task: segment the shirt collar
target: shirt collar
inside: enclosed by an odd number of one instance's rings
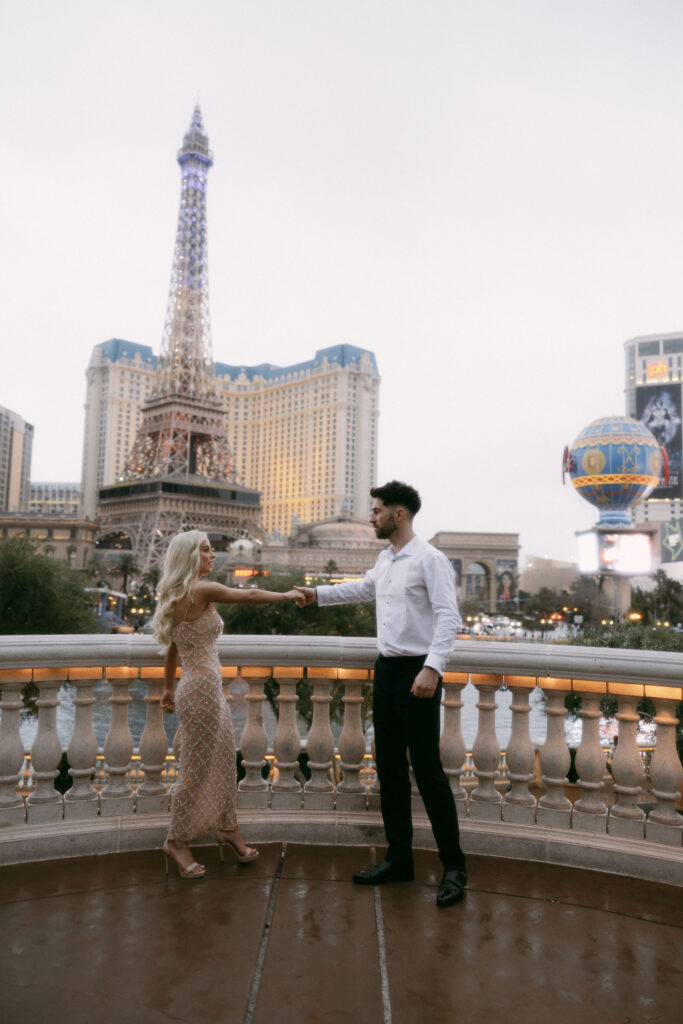
[[[398,553],[395,553],[391,547],[389,548],[392,559],[397,559],[405,556],[409,557],[416,554],[416,550],[419,544],[419,539],[416,534],[407,544],[403,546]]]

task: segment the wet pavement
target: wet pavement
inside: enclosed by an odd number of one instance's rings
[[[683,1001],[683,889],[616,876],[525,862],[469,856],[469,888],[463,904],[443,910],[434,905],[441,868],[435,853],[416,852],[416,881],[373,888],[352,886],[350,873],[382,857],[382,849],[266,844],[254,864],[221,863],[216,847],[194,848],[208,870],[203,880],[184,881],[174,872],[166,879],[161,851],[56,861],[6,867],[0,870],[0,1016],[4,1024],[215,1024],[439,1024],[505,1021],[511,1024],[679,1023]]]

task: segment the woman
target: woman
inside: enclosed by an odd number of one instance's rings
[[[215,556],[206,533],[188,530],[173,537],[166,554],[154,622],[154,635],[163,646],[165,679],[161,699],[161,708],[168,713],[176,710],[182,731],[178,778],[171,798],[171,825],[163,847],[168,872],[168,857],[175,861],[181,877],[187,879],[203,877],[206,868],[194,860],[188,844],[190,839],[210,829],[215,830],[221,856],[223,844],[230,846],[240,862],[251,862],[258,856],[258,851],[246,845],[236,822],[237,793],[234,739],[230,711],[224,698],[216,642],[222,631],[222,619],[211,602],[229,603],[238,602],[261,604],[293,600],[302,606],[304,598],[294,590],[282,593],[253,589],[240,590],[203,580],[211,571]],[[183,671],[175,700],[174,695],[175,675],[179,655]]]

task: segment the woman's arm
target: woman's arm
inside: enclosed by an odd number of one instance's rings
[[[254,588],[245,589],[233,588],[209,581],[195,584],[195,597],[205,604],[213,602],[224,603],[268,604],[286,601],[294,601],[300,608],[306,603],[304,595],[293,589],[286,592],[279,592],[263,590]]]
[[[161,706],[162,710],[170,713],[174,711],[175,704],[174,700],[175,682],[175,676],[178,660],[178,653],[175,643],[171,643],[166,652],[164,662],[164,681],[161,699]]]

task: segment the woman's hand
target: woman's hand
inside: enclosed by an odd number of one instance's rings
[[[317,599],[316,591],[315,588],[295,586],[294,589],[301,601],[297,601],[298,607],[302,607],[315,603]]]
[[[173,713],[175,708],[174,692],[164,688],[162,692],[161,700],[160,704],[163,711],[167,713]]]
[[[297,605],[299,607],[304,607],[307,603],[305,595],[296,588],[285,593],[285,598],[289,600],[293,600]]]

